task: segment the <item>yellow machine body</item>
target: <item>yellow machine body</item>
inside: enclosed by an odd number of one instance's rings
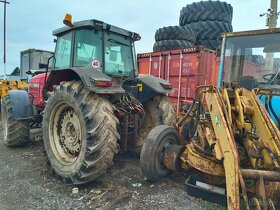
[[[28,83],[20,81],[5,80],[1,80],[3,81],[0,81],[0,98],[4,98],[5,96],[9,94],[8,91],[13,90],[27,90],[28,88]]]
[[[273,201],[277,201],[273,195],[278,189],[278,183],[268,184],[271,182],[280,182],[280,169],[279,165],[280,149],[280,135],[279,130],[262,104],[256,94],[260,93],[259,89],[253,90],[252,92],[242,88],[229,89],[225,88],[218,90],[215,86],[206,87],[198,88],[197,100],[204,100],[204,107],[208,114],[208,118],[201,114],[198,124],[197,133],[197,137],[190,140],[180,158],[182,161],[182,168],[188,169],[190,167],[194,168],[203,173],[218,178],[224,178],[226,185],[228,209],[240,209],[240,194],[243,194],[244,204],[247,209],[251,209],[253,205],[257,209],[275,209]],[[246,183],[250,179],[250,186]]]

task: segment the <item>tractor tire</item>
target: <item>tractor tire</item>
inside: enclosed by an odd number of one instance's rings
[[[193,22],[203,21],[210,20],[225,21],[223,22],[231,23],[233,14],[233,9],[231,5],[226,3],[227,2],[211,1],[201,1],[203,2],[198,2],[190,4],[185,7],[183,7],[180,13],[180,16],[179,25],[182,26],[186,25]]]
[[[213,50],[217,50],[221,44],[221,42],[219,40],[215,39],[199,39],[198,41],[197,39],[196,45],[201,45],[209,49]]]
[[[194,47],[194,43],[189,41],[181,40],[161,40],[163,41],[158,41],[154,44],[153,49],[154,52],[157,52],[170,50],[181,49]]]
[[[61,82],[60,85],[54,86],[46,105],[43,118],[43,133],[45,149],[48,159],[53,171],[65,182],[72,182],[75,184],[82,184],[92,181],[105,174],[108,168],[113,165],[113,157],[118,151],[118,146],[117,141],[120,137],[117,131],[118,120],[113,113],[114,109],[112,104],[105,97],[92,92],[85,88],[81,81],[72,81],[68,82]]]
[[[30,143],[30,137],[29,139],[30,129],[30,120],[18,120],[14,119],[13,112],[13,108],[11,99],[9,95],[6,95],[2,100],[2,114],[1,118],[4,136],[4,143],[5,145],[14,147],[19,146],[25,145],[29,143]]]
[[[200,22],[195,22],[191,23],[188,25],[192,30],[196,32],[197,36],[197,40],[200,39],[218,39],[222,33],[227,32],[232,32],[233,30],[232,25],[229,23],[224,22],[220,21],[198,21]]]
[[[145,118],[143,123],[143,127],[140,130],[139,134],[141,147],[145,139],[151,130],[155,127],[159,125],[166,125],[174,127],[176,127],[176,120],[177,122],[176,116],[175,109],[169,98],[165,95],[156,95],[156,96],[149,100],[143,104],[145,112]]]
[[[146,139],[141,151],[140,160],[140,167],[143,174],[148,180],[154,182],[158,181],[162,178],[167,176],[171,171],[165,167],[162,162],[163,156],[163,152],[165,147],[171,144],[178,144],[178,134],[175,128],[165,125],[159,125],[151,130]]]
[[[155,35],[155,39],[156,41],[169,40],[184,40],[192,42],[195,42],[196,40],[196,33],[190,27],[186,26],[171,26],[167,27],[160,28],[156,31]]]

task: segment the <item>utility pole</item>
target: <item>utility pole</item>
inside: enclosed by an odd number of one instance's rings
[[[4,81],[6,78],[6,5],[10,3],[5,0],[0,0],[0,2],[4,3],[4,53],[3,57],[4,65]]]
[[[268,27],[269,29],[274,28],[276,28],[277,24],[278,13],[277,10],[278,4],[278,0],[271,0],[270,5],[270,10],[269,8],[270,16],[268,18]],[[274,73],[274,53],[267,53],[266,56],[266,67],[267,73]]]
[[[260,17],[266,16],[266,26],[270,29],[276,28],[277,24],[277,21],[279,13],[277,10],[278,8],[278,0],[270,0],[270,7],[267,11],[266,13],[260,14]],[[275,73],[274,72],[274,53],[266,53],[265,66],[266,72],[264,73],[269,74]]]
[[[278,5],[278,0],[271,0],[270,6],[271,12],[270,10],[271,14],[271,15],[268,20],[268,27],[271,28],[276,28],[277,24],[278,12],[277,13]]]

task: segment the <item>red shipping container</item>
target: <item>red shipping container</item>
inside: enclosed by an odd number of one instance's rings
[[[137,57],[138,69],[140,74],[150,74],[159,77],[168,81],[173,85],[175,91],[169,95],[170,98],[176,109],[178,114],[183,104],[192,102],[195,94],[196,87],[200,85],[204,85],[208,84],[217,85],[218,73],[218,64],[217,66],[215,51],[210,50],[203,47],[194,47],[196,48],[191,48],[168,51],[138,54]]]

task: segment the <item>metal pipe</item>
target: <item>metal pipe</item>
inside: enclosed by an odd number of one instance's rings
[[[4,67],[4,81],[6,78],[6,4],[8,4],[10,3],[5,0],[4,1],[0,1],[0,2],[4,3],[4,53],[3,57]]]
[[[160,53],[159,62],[159,68],[158,73],[159,71],[159,78],[161,78],[161,69],[162,59],[162,55]]]
[[[265,179],[263,180],[272,181],[280,181],[280,173],[275,171],[266,171],[250,169],[241,169],[241,173],[243,178],[246,179],[253,179],[257,180],[258,179],[262,176]]]
[[[180,64],[179,71],[179,79],[178,90],[177,105],[177,116],[179,115],[180,103],[181,87],[182,71],[182,62],[183,56],[181,51],[180,53],[180,62],[179,66]]]

